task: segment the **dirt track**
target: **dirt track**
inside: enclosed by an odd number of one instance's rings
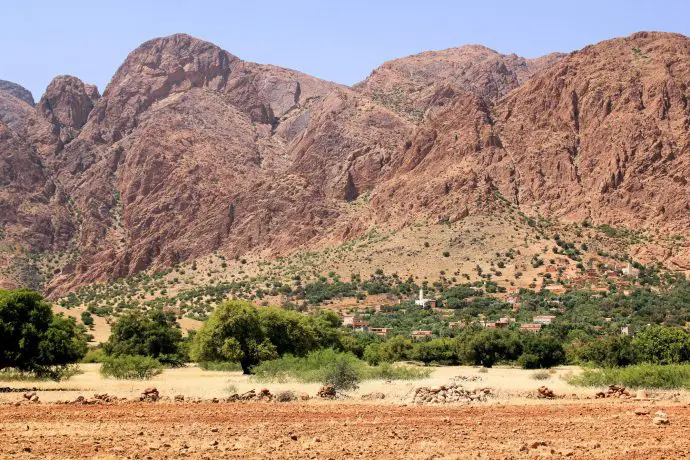
[[[0,406],[0,457],[45,458],[177,458],[365,458],[530,458],[548,456],[579,458],[681,458],[690,456],[690,408],[683,406],[666,407],[647,404],[651,415],[634,415],[633,410],[645,403],[552,404],[527,406],[483,405],[479,406],[431,407],[377,405],[371,404],[310,402],[306,403],[137,404],[133,403],[108,406],[56,406],[50,405]],[[671,422],[668,427],[652,426],[653,413],[665,409]]]

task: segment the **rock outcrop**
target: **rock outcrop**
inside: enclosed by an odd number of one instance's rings
[[[71,76],[59,76],[51,81],[37,106],[39,112],[53,127],[53,131],[60,143],[60,149],[78,135],[80,130],[87,120],[90,113],[100,96],[96,87],[92,85],[86,85],[78,78]]]

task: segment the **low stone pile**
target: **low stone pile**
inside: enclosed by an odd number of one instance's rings
[[[437,388],[423,387],[416,388],[413,397],[412,402],[418,404],[434,404],[457,403],[463,403],[468,404],[474,402],[485,402],[488,397],[492,395],[492,390],[489,388],[478,388],[473,390],[465,389],[461,386],[456,384],[452,384],[447,386],[443,385]]]
[[[272,401],[274,397],[272,393],[268,389],[264,388],[257,393],[255,390],[251,390],[242,394],[234,394],[227,398],[226,397],[226,402],[245,401]]]
[[[145,402],[155,402],[159,400],[160,399],[160,395],[158,391],[155,387],[150,387],[146,389],[141,393],[140,397],[140,401]]]
[[[555,393],[552,390],[545,386],[540,386],[542,387],[539,387],[537,391],[538,391],[537,397],[543,399],[552,399],[556,397]]]
[[[334,386],[330,384],[329,384],[322,386],[317,393],[317,396],[324,399],[332,399],[336,398],[337,395],[336,390]]]
[[[609,385],[606,391],[597,392],[596,397],[597,399],[604,398],[618,398],[629,399],[634,397],[624,386],[614,385]]]
[[[120,399],[119,398],[115,396],[109,395],[106,393],[102,393],[104,394],[95,394],[93,395],[93,399],[100,401],[104,403],[114,403],[119,401]]]
[[[76,398],[72,401],[58,401],[57,404],[65,404],[88,405],[112,404],[127,400],[127,398],[119,398],[115,396],[106,393],[102,394],[94,394],[92,398],[87,398],[81,395]]]

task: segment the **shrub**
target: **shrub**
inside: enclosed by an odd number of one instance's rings
[[[106,357],[106,356],[102,348],[99,347],[95,348],[90,348],[80,362],[85,363],[102,363]]]
[[[392,380],[414,379],[425,378],[430,374],[430,370],[406,366],[396,366],[388,364],[382,364],[378,366],[370,366],[358,359],[351,353],[338,352],[332,349],[324,349],[311,352],[305,357],[300,358],[288,355],[279,359],[263,362],[253,368],[255,374],[254,378],[260,381],[277,382],[285,382],[289,380],[293,380],[306,383],[323,382],[335,377],[343,381],[345,372],[354,369],[359,380],[381,379]],[[343,365],[338,367],[338,363],[346,363]]]
[[[532,379],[537,380],[546,380],[550,378],[550,375],[548,371],[535,371],[531,376]]]
[[[337,390],[355,390],[359,387],[359,383],[361,380],[359,373],[354,364],[344,359],[336,361],[333,365],[326,370],[322,383],[332,385]]]
[[[109,357],[104,360],[100,369],[100,373],[105,377],[112,377],[117,379],[140,380],[147,380],[161,373],[163,369],[163,365],[157,360],[153,358],[144,356],[132,355],[134,356],[127,356]]]
[[[686,364],[663,365],[649,364],[641,364],[632,366],[620,368],[585,369],[582,374],[568,378],[569,383],[582,386],[603,386],[617,384],[633,388],[645,388],[674,389],[681,388],[690,389],[690,365]]]
[[[235,362],[222,362],[208,361],[204,361],[198,363],[199,368],[206,371],[212,371],[229,372],[240,371],[242,370],[240,364]]]

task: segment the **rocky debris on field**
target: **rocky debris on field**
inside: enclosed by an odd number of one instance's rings
[[[451,378],[451,381],[458,382],[477,382],[482,381],[484,380],[482,376],[476,375],[460,375]]]
[[[545,386],[542,386],[538,388],[538,398],[545,399],[552,399],[556,397],[555,393],[552,390]]]
[[[264,388],[258,393],[253,389],[249,391],[242,394],[234,394],[224,400],[227,402],[242,401],[273,401],[273,396],[269,390]]]
[[[478,388],[473,390],[465,389],[461,386],[456,384],[452,384],[447,386],[443,385],[437,388],[423,387],[416,388],[414,394],[412,402],[418,404],[431,404],[460,403],[485,402],[489,396],[493,395],[493,391],[489,388]]]
[[[289,402],[296,401],[298,398],[296,393],[292,391],[282,391],[277,394],[275,398],[277,402]]]
[[[23,398],[28,401],[33,402],[38,402],[38,397],[36,392],[34,391],[30,391],[32,392],[28,392],[24,393]]]
[[[310,396],[308,393],[304,392],[303,391],[300,395],[300,399],[303,401],[306,401],[312,398]]]
[[[330,384],[329,384],[322,386],[317,393],[317,396],[324,399],[332,399],[336,398],[337,394],[336,390],[334,386]]]
[[[140,401],[152,402],[156,402],[160,399],[160,395],[158,391],[155,387],[148,387],[141,393],[140,397]]]
[[[110,395],[106,393],[102,393],[104,394],[94,394],[93,399],[100,401],[104,403],[112,403],[117,402],[120,400],[118,397]]]
[[[380,400],[385,399],[385,394],[381,392],[374,392],[366,394],[365,394],[361,396],[362,401],[363,400]]]
[[[185,400],[185,399],[184,395],[179,395],[179,394],[174,396],[174,401],[177,402],[184,402]]]
[[[38,391],[38,387],[28,388],[22,388],[4,387],[0,387],[0,393],[21,393],[34,392]]]
[[[623,386],[613,384],[609,385],[606,391],[599,392],[596,394],[596,398],[618,398],[629,399],[633,397],[627,389]]]
[[[662,426],[669,425],[670,423],[666,413],[663,411],[657,411],[653,420],[652,423],[657,426]]]
[[[634,414],[637,415],[647,415],[650,413],[649,409],[643,408],[637,408],[634,410]]]

